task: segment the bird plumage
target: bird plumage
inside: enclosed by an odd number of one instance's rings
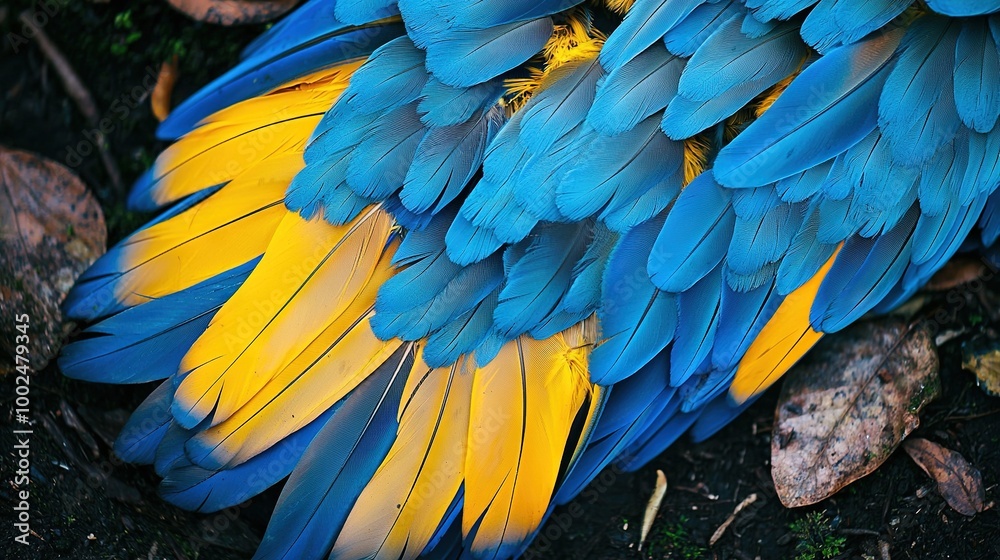
[[[566,502],[612,461],[636,469],[687,432],[702,440],[736,416],[826,334],[903,302],[964,245],[990,247],[1000,234],[1000,18],[1000,2],[877,0],[860,6],[844,0],[658,0],[566,2],[411,0],[311,0],[250,45],[237,66],[178,107],[158,132],[175,141],[136,184],[129,202],[138,209],[166,208],[162,215],[112,249],[82,276],[65,303],[66,315],[94,323],[64,350],[59,364],[69,377],[120,384],[163,380],[124,428],[115,449],[124,459],[155,466],[166,501],[209,512],[239,503],[288,477],[257,558],[513,558],[526,548],[555,504]]]

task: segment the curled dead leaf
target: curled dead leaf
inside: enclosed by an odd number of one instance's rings
[[[962,346],[963,361],[961,367],[974,373],[980,388],[985,392],[993,396],[1000,396],[1000,343],[994,339],[980,336],[965,342]]]
[[[771,449],[772,475],[779,498],[788,508],[808,505],[826,498],[852,482],[874,471],[896,448],[901,440],[919,425],[918,412],[939,393],[937,352],[927,328],[897,319],[887,318],[853,326],[834,336],[827,336],[787,377],[779,398]]]
[[[58,350],[62,336],[62,317],[59,307],[78,275],[105,251],[106,231],[101,209],[80,179],[64,166],[36,155],[0,147],[0,317],[9,318],[24,314],[28,315],[27,349],[32,369],[41,369]],[[0,323],[0,351],[14,355],[17,338],[13,319]],[[13,360],[3,359],[0,373],[7,373],[14,364]]]
[[[236,25],[262,23],[276,19],[290,10],[298,4],[299,0],[166,0],[170,5],[179,11],[198,21],[227,26]]]
[[[920,438],[915,438],[903,442],[903,448],[906,452],[923,471],[936,481],[938,490],[951,508],[963,515],[972,516],[985,510],[985,492],[980,472],[975,468],[960,454],[928,440]]]
[[[176,54],[168,61],[163,63],[159,72],[156,83],[150,97],[152,111],[157,120],[161,122],[166,119],[170,112],[171,108],[171,97],[178,75],[178,58]]]
[[[994,272],[981,260],[968,256],[963,255],[952,258],[947,264],[934,274],[924,288],[931,291],[947,291],[957,287],[977,282],[981,282],[993,276]]]

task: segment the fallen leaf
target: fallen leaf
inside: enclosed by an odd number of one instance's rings
[[[159,72],[156,83],[150,97],[151,101],[151,109],[156,119],[161,122],[166,119],[170,112],[171,108],[171,97],[178,75],[178,58],[176,54],[168,61],[163,63]]]
[[[887,318],[856,325],[836,335],[828,336],[787,376],[779,398],[771,450],[772,474],[779,499],[787,508],[808,505],[826,498],[852,482],[874,471],[895,449],[903,438],[919,425],[919,410],[939,393],[938,356],[929,333],[923,326],[896,319]]]
[[[966,256],[957,256],[949,261],[946,265],[933,275],[924,288],[931,291],[946,291],[975,282],[982,282],[994,274],[982,260]]]
[[[923,471],[936,481],[938,490],[952,509],[965,516],[972,516],[985,510],[985,492],[980,472],[968,463],[962,455],[926,439],[914,438],[903,443],[903,448],[906,452]]]
[[[166,0],[170,5],[179,11],[198,21],[227,26],[236,25],[262,23],[278,18],[298,4],[299,0]]]
[[[985,337],[978,337],[963,343],[962,348],[963,358],[962,367],[974,373],[980,388],[989,395],[1000,396],[1000,343],[993,339]]]
[[[18,344],[27,339],[26,347],[31,368],[36,371],[44,367],[59,348],[62,336],[62,318],[59,306],[80,273],[105,251],[106,231],[101,209],[80,179],[64,166],[36,155],[0,147],[0,317],[5,318],[0,327],[0,351],[14,355]],[[26,332],[17,332],[14,318],[20,315],[28,316]],[[0,374],[13,371],[15,360],[5,358],[0,365]]]

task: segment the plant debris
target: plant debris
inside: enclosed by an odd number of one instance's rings
[[[25,345],[31,368],[41,370],[59,349],[62,337],[62,315],[59,307],[78,276],[105,251],[106,231],[101,209],[78,177],[62,165],[29,153],[0,147],[0,278],[0,316],[13,319],[17,315],[27,315],[28,333],[14,332],[14,320],[5,321],[0,327],[0,350],[15,356],[17,344]],[[7,373],[15,364],[14,359],[5,359],[0,366],[0,373]]]
[[[963,515],[970,517],[986,509],[984,488],[981,473],[975,468],[960,454],[923,438],[914,438],[903,443],[903,449],[925,473],[936,481],[939,492],[951,508]]]
[[[929,332],[922,326],[897,319],[883,319],[855,325],[834,337],[826,337],[789,376],[782,389],[776,415],[776,425],[771,443],[772,474],[779,499],[788,507],[809,505],[828,497],[852,482],[874,471],[919,423],[918,412],[939,393],[938,356]]]
[[[962,344],[962,367],[975,374],[978,386],[985,392],[992,396],[1000,396],[1000,344],[995,337],[977,337]]]
[[[299,0],[167,0],[168,4],[179,11],[198,21],[227,26],[261,23],[273,20],[284,14],[297,5]]]

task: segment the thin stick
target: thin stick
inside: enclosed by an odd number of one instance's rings
[[[753,493],[746,498],[738,505],[736,507],[732,513],[719,527],[712,535],[709,541],[709,546],[711,547],[715,545],[717,541],[721,538],[727,529],[743,509],[757,500],[757,494]]]
[[[99,115],[93,98],[89,91],[77,75],[68,61],[52,40],[47,35],[41,27],[36,26],[29,11],[20,12],[19,20],[33,31],[33,37],[44,55],[54,67],[67,93],[73,100],[83,115],[89,126],[96,128],[97,148],[103,164],[114,187],[119,194],[125,193],[120,171],[108,150],[105,138],[99,127]]]

